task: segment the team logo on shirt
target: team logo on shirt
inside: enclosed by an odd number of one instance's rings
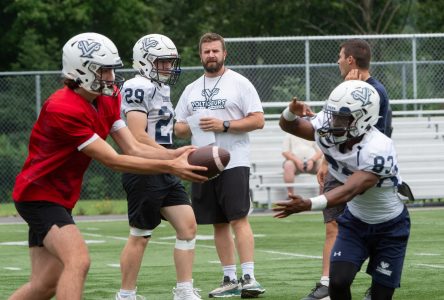
[[[353,98],[354,99],[362,102],[364,107],[366,105],[367,105],[371,103],[370,99],[372,94],[372,92],[369,88],[365,87],[360,87],[362,88],[356,88],[351,94]]]
[[[100,43],[96,42],[88,42],[87,40],[86,40],[79,41],[78,46],[78,47],[82,52],[83,53],[79,56],[81,57],[92,58],[92,54],[100,49],[101,45]]]
[[[155,47],[160,43],[154,39],[150,38],[147,38],[143,39],[142,44],[142,49],[146,52],[150,51],[149,50],[149,48]]]
[[[195,111],[199,109],[211,109],[209,110],[225,109],[225,104],[227,100],[225,99],[214,99],[214,97],[220,92],[219,88],[213,88],[212,90],[208,89],[203,89],[201,93],[202,96],[204,96],[205,100],[203,100],[191,101],[191,105],[193,109],[193,111]]]

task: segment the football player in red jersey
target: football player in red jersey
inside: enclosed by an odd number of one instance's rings
[[[29,145],[29,153],[22,170],[17,177],[12,195],[18,212],[29,225],[29,242],[32,271],[30,281],[15,291],[9,299],[49,299],[54,296],[58,299],[81,299],[85,280],[90,264],[90,260],[86,244],[73,220],[71,212],[79,198],[83,175],[93,158],[113,170],[144,174],[171,173],[183,179],[201,182],[207,179],[192,172],[205,169],[204,167],[190,166],[187,161],[188,155],[194,150],[190,147],[183,147],[175,150],[159,149],[139,143],[132,135],[120,116],[120,100],[119,87],[124,79],[114,74],[114,70],[123,66],[116,47],[110,39],[97,33],[82,33],[71,38],[63,48],[63,73],[65,86],[50,96],[43,106],[38,119],[32,130]],[[118,154],[105,140],[109,134],[125,154]]]

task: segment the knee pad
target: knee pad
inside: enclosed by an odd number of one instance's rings
[[[175,248],[181,250],[192,250],[196,247],[195,246],[196,239],[194,238],[191,240],[181,240],[176,238]]]
[[[150,238],[152,234],[152,230],[140,229],[134,227],[130,227],[130,235],[138,237]]]

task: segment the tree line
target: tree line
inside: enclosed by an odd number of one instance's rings
[[[213,1],[191,0],[145,0],[109,0],[105,1],[87,0],[4,0],[0,2],[2,34],[0,36],[0,71],[37,70],[59,70],[61,66],[61,48],[70,37],[81,32],[93,31],[106,35],[115,42],[126,67],[131,67],[132,47],[139,37],[151,33],[160,33],[171,37],[177,46],[186,66],[197,65],[199,61],[197,50],[198,39],[203,33],[212,31],[226,37],[338,35],[441,32],[444,28],[444,2],[429,0],[335,0],[331,1],[315,0],[282,0],[278,1],[258,0],[223,0]]]

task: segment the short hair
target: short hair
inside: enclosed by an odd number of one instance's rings
[[[371,57],[371,48],[368,42],[362,39],[351,39],[344,42],[340,44],[340,50],[344,48],[344,53],[346,57],[351,56],[354,58],[358,67],[364,69],[369,69]]]
[[[220,41],[222,45],[223,51],[225,51],[226,50],[224,38],[220,35],[216,33],[213,33],[209,32],[211,33],[206,33],[200,38],[199,47],[199,53],[201,53],[202,48],[202,44],[205,43],[217,41]]]
[[[74,90],[78,88],[79,88],[79,83],[71,79],[65,78],[63,78],[63,84],[67,86],[69,89]]]

